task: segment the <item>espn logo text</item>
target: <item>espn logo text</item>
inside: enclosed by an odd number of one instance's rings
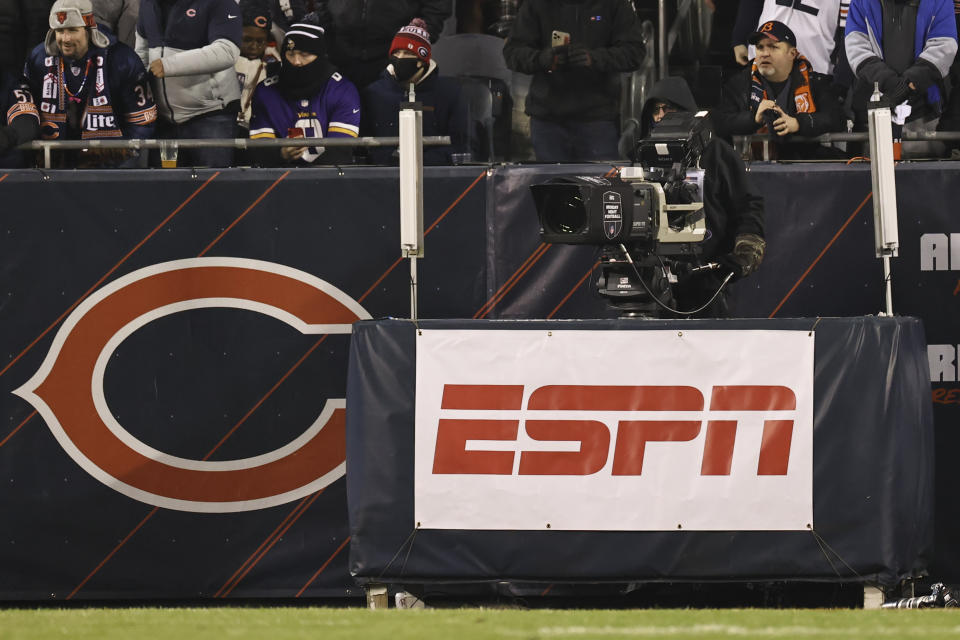
[[[700,476],[730,476],[740,419],[764,419],[756,471],[757,476],[784,476],[788,474],[797,400],[795,392],[786,386],[740,385],[712,386],[708,405],[703,393],[693,386],[657,386],[545,385],[533,390],[523,408],[524,385],[472,385],[444,384],[440,409],[446,412],[483,412],[483,417],[439,418],[432,467],[433,475],[591,476],[606,469],[611,476],[642,476],[648,442],[691,442],[706,430],[699,470]],[[515,450],[476,449],[476,442],[518,442],[522,421],[523,434],[537,443],[570,443],[575,451],[521,450],[518,465]],[[616,413],[638,412],[701,413],[709,410],[711,418],[665,419],[638,419]],[[550,419],[518,418],[516,414],[524,409],[528,412],[550,412]],[[556,412],[577,412],[577,417],[556,419]],[[611,434],[611,426],[615,426],[615,438]]]

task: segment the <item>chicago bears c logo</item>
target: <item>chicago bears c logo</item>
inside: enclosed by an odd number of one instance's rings
[[[153,265],[123,276],[97,291],[75,309],[60,328],[40,369],[16,393],[36,408],[66,452],[89,474],[117,491],[142,502],[166,508],[198,512],[234,512],[266,508],[301,498],[328,485],[345,474],[344,399],[328,399],[318,418],[301,435],[280,448],[249,458],[224,461],[185,459],[162,452],[137,439],[113,417],[103,392],[104,375],[111,356],[126,338],[145,325],[164,316],[193,309],[223,307],[243,309],[271,316],[306,334],[350,333],[353,321],[371,317],[357,302],[326,282],[301,271],[273,263],[237,258],[194,258]]]

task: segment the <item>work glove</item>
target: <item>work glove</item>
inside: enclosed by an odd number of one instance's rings
[[[538,63],[541,68],[546,71],[555,71],[568,66],[570,49],[568,45],[544,48],[538,55]]]
[[[590,68],[593,64],[593,59],[589,50],[582,47],[572,47],[569,53],[569,65],[574,68]]]
[[[736,236],[732,252],[718,258],[718,261],[732,272],[735,280],[745,277],[756,271],[762,262],[765,251],[765,239],[755,234],[743,234]]]

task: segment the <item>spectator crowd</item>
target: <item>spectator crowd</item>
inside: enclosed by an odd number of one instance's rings
[[[443,74],[433,52],[446,22],[454,13],[464,30],[486,29],[488,38],[503,37],[501,66],[531,77],[525,104],[534,156],[541,162],[622,160],[622,84],[625,73],[637,71],[652,52],[637,15],[643,0],[517,0],[495,3],[484,0],[85,0],[0,0],[0,167],[30,166],[35,158],[16,147],[32,140],[299,138],[326,139],[397,135],[399,109],[413,96],[422,108],[424,136],[450,136],[451,145],[425,148],[426,164],[446,164],[477,151],[474,105],[460,78]],[[730,53],[732,70],[712,106],[714,130],[721,139],[754,134],[767,135],[780,159],[838,158],[854,154],[810,139],[828,132],[865,131],[869,102],[878,91],[905,132],[960,131],[960,69],[957,62],[957,26],[960,3],[935,0],[743,0],[737,6]],[[305,166],[361,162],[395,164],[395,150],[329,146],[251,147],[241,153],[229,145],[179,149],[182,166]],[[57,154],[57,167],[159,167],[161,157],[132,149],[80,150]],[[950,149],[941,143],[922,142],[903,152],[944,156]],[[696,109],[691,93],[682,91],[684,105],[664,100],[660,110]],[[656,125],[653,113],[643,112],[638,132]],[[490,5],[500,5],[492,20]]]

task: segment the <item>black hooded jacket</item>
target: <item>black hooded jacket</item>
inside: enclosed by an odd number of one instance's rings
[[[619,117],[620,73],[639,68],[645,49],[638,19],[629,0],[525,0],[521,6],[509,37],[504,45],[503,54],[508,68],[533,76],[526,102],[526,113],[543,120],[558,121],[580,120],[584,121],[615,120]],[[554,32],[569,35],[569,47],[584,47],[590,54],[592,63],[589,67],[573,68],[564,65],[552,70],[542,67],[541,53],[551,48]]]
[[[708,261],[731,252],[737,235],[752,234],[764,237],[764,220],[763,199],[752,184],[741,157],[727,142],[715,137],[705,148],[700,159],[700,166],[705,172],[703,198],[709,236],[703,246],[703,259]],[[694,98],[685,80],[679,77],[667,77],[653,86],[643,106],[640,125],[641,137],[646,137],[654,125],[652,115],[653,106],[659,102],[669,102],[682,110],[697,111]]]

